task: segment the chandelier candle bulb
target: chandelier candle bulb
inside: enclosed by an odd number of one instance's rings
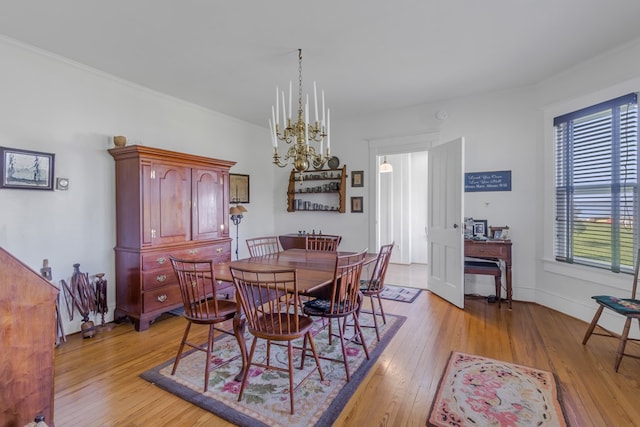
[[[308,133],[309,124],[309,120],[308,115],[309,117],[308,110],[308,98],[307,101],[305,108],[305,139],[307,147],[309,146]]]
[[[324,90],[322,90],[321,93],[321,97],[322,97],[321,101],[322,107],[322,126],[323,130],[326,129],[325,126],[325,105]]]
[[[289,90],[289,108],[288,113],[289,111],[288,117],[290,121],[292,117],[292,82],[290,79]]]
[[[327,157],[329,156],[330,150],[330,111],[328,107],[327,110],[327,132],[326,130],[327,136]]]
[[[283,90],[281,93],[282,97],[283,111],[282,118],[283,116],[283,129],[286,129],[287,126],[286,121],[287,113],[286,115],[285,98],[285,93]]]
[[[279,91],[277,85],[276,88],[276,106],[275,124],[278,124],[279,122]]]
[[[316,126],[318,123],[318,103],[317,94],[316,81],[313,82],[314,92],[314,100],[315,114],[315,118]]]

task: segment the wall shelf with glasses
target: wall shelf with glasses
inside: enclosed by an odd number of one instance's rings
[[[292,170],[289,179],[289,184],[287,194],[288,212],[305,211],[344,213],[346,210],[345,202],[346,180],[347,176],[346,171],[346,165],[341,168],[335,169],[324,169],[305,171],[300,173]]]

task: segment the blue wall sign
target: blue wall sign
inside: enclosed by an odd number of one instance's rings
[[[477,172],[465,173],[465,192],[477,192],[500,191],[511,191],[511,170],[507,171]]]

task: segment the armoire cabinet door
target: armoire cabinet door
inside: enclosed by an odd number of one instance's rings
[[[153,163],[151,167],[148,190],[149,198],[144,210],[149,213],[150,228],[144,232],[150,234],[151,244],[156,245],[185,242],[191,240],[190,216],[191,186],[191,168],[167,164]]]
[[[228,215],[225,214],[228,203],[225,190],[228,186],[228,174],[220,170],[210,169],[192,169],[192,240],[216,239],[228,235]]]

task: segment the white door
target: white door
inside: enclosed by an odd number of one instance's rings
[[[463,191],[464,139],[460,138],[434,147],[429,150],[428,163],[428,257],[428,289],[460,308],[464,308],[464,287],[463,260],[464,256],[463,235]]]

